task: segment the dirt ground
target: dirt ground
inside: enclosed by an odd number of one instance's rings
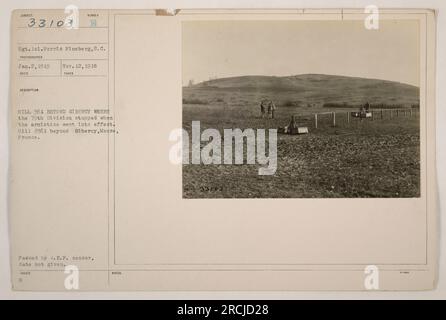
[[[233,106],[222,104],[183,104],[183,127],[190,132],[191,121],[200,121],[202,130],[209,128],[216,128],[222,133],[224,128],[266,128],[276,128],[288,124],[292,115],[298,115],[298,123],[309,128],[310,133],[305,135],[292,135],[278,134],[278,161],[276,174],[269,176],[260,176],[256,173],[260,165],[191,165],[183,165],[183,198],[324,198],[391,197],[420,197],[420,148],[419,117],[417,113],[390,117],[390,113],[384,113],[383,119],[377,116],[372,120],[351,119],[350,123],[347,122],[347,110],[338,109],[334,110],[307,108],[279,107],[275,119],[262,119],[259,115],[260,111],[257,105]],[[336,127],[332,125],[331,115],[319,116],[318,128],[314,128],[314,112],[336,111]]]

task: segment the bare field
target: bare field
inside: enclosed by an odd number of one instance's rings
[[[348,124],[346,118],[347,110],[328,110],[324,108],[303,108],[283,107],[278,110],[276,119],[260,119],[257,105],[232,106],[222,103],[210,104],[183,104],[183,127],[190,132],[191,121],[201,121],[201,130],[208,128],[219,129],[222,134],[224,128],[275,128],[288,124],[292,114],[299,115],[298,122],[309,127],[311,134],[298,136],[278,134],[278,161],[276,174],[271,176],[260,176],[256,173],[260,165],[183,165],[183,198],[299,198],[416,197],[420,197],[420,161],[419,118],[416,113],[411,117],[403,115],[390,119],[388,113],[381,119],[359,121],[355,118]],[[330,115],[320,117],[318,127],[314,128],[312,113],[322,111],[337,111],[336,127],[332,126]]]
[[[183,165],[183,197],[188,198],[332,198],[357,197],[420,197],[420,141],[418,112],[394,112],[392,118],[390,111],[376,112],[373,120],[348,119],[347,114],[367,102],[372,105],[372,109],[397,107],[409,110],[419,103],[419,88],[405,84],[381,80],[329,75],[307,74],[287,77],[259,76],[246,76],[218,79],[183,88],[183,127],[190,131],[192,121],[201,121],[201,130],[208,128],[218,129],[222,135],[224,129],[232,128],[275,129],[289,124],[292,115],[297,115],[298,125],[309,127],[309,135],[278,135],[277,172],[271,176],[260,176],[256,173],[260,165]],[[275,119],[261,119],[259,102],[266,97],[274,101],[278,108]],[[314,122],[314,114],[336,112],[336,126],[333,126],[332,114],[319,115],[317,129]]]

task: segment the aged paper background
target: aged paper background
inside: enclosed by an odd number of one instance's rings
[[[156,70],[156,68],[160,68],[152,61],[153,65],[150,65],[150,62],[142,59],[137,61],[144,63],[142,70],[130,70],[130,75],[128,70],[123,66],[123,70],[119,70],[122,72],[122,76],[119,77],[119,79],[123,80],[123,83],[118,86],[122,91],[116,95],[116,92],[115,94],[117,98],[118,96],[118,104],[120,96],[124,102],[125,101],[126,106],[131,105],[132,105],[132,101],[135,101],[133,106],[132,109],[135,108],[138,103],[138,101],[144,98],[144,88],[141,87],[141,90],[136,90],[136,92],[134,87],[131,87],[135,84],[134,83],[130,83],[130,81],[125,81],[139,75],[134,73],[139,71],[142,72],[144,71],[144,67]],[[141,117],[141,122],[142,120],[141,126],[134,126],[136,127],[132,130],[137,130],[142,127],[143,124],[147,124],[147,121],[153,120],[153,121],[148,123],[151,128],[155,128],[159,129],[159,131],[163,132],[163,129],[166,133],[167,131],[165,130],[171,129],[171,122],[178,121],[180,121],[174,117],[178,116],[178,114],[173,111],[171,112],[174,112],[170,114],[166,114],[169,120],[167,123],[160,123],[156,121],[154,121],[156,119],[148,119],[148,117]],[[175,50],[170,51],[166,50],[161,50],[163,49],[161,43],[166,40],[167,36],[163,37],[163,34],[158,34],[158,38],[154,39],[155,41],[158,45],[155,51],[150,51],[151,54],[155,54],[155,58],[156,57],[158,53],[160,55],[164,55],[159,59],[165,59],[166,57],[166,51],[173,56],[171,56],[173,62],[170,67],[172,71],[173,70],[179,66],[178,55],[174,54]],[[125,187],[123,190],[119,190],[122,194],[123,195],[123,199],[129,199],[129,197],[131,197],[129,201],[120,202],[118,206],[123,206],[125,207],[121,207],[121,211],[122,209],[126,212],[128,211],[125,206],[130,206],[134,209],[134,203],[145,203],[144,194],[141,194],[141,199],[139,200],[134,198],[135,194],[135,193],[131,192],[129,193],[130,190],[135,190],[140,189],[140,187],[144,188],[144,186],[140,186],[136,185],[131,188],[126,190]],[[146,167],[145,165],[149,159],[140,158],[141,159],[136,159],[132,156],[130,152],[125,152],[120,156],[129,157],[127,158],[123,158],[119,159],[125,163],[128,161],[138,161],[129,166],[135,170],[135,175],[139,174],[140,172],[145,170],[149,170],[148,174],[150,174],[151,169]],[[129,258],[133,258],[138,257],[138,259],[146,260],[148,259],[144,259],[146,251],[144,251],[144,248],[138,249],[138,247],[132,247],[129,251],[129,248],[127,244],[126,246],[127,239],[119,243],[123,246],[120,252],[124,255],[119,257]],[[120,32],[123,32],[122,37],[122,41],[123,41],[127,40],[125,38],[126,32],[132,32],[132,23],[131,22],[136,18],[129,19],[125,17],[128,17],[124,14],[122,18],[118,18],[118,23],[122,23],[122,28]],[[178,97],[173,96],[169,96],[167,97],[163,95],[160,95],[157,99],[156,95],[153,102],[157,104],[167,104],[171,103],[175,104],[175,101],[178,101]],[[123,226],[124,225],[129,228],[131,228],[127,232],[126,229],[122,229],[118,232],[122,232],[122,235],[128,236],[129,235],[137,237],[139,237],[138,233],[136,232],[129,232],[131,229],[131,231],[138,230],[137,228],[135,229],[136,225],[132,227],[132,225],[127,223],[129,223],[129,221],[125,219]],[[279,256],[274,257],[273,260],[283,258],[290,257],[289,253],[285,252],[281,252],[273,249],[275,247],[271,247],[270,251],[267,253],[272,254],[278,254]],[[147,26],[152,28],[157,26],[158,24],[162,25],[164,21],[157,20],[156,24],[151,24],[151,23],[150,19],[144,19],[141,17],[137,18],[142,20],[139,22],[143,24],[147,23],[148,25]],[[178,73],[177,75],[174,71],[169,77],[169,73],[168,73],[170,69],[168,70],[163,69],[163,72],[166,73],[166,77],[161,79],[161,81],[165,81],[166,85],[168,85],[169,81],[171,81],[172,77],[178,77]],[[407,261],[402,261],[404,262],[408,262],[411,263],[409,264],[422,262],[422,258],[424,257],[420,257],[412,256],[414,257],[409,257]],[[162,255],[158,257],[161,258],[160,261],[166,261],[165,259],[173,255],[166,254],[164,257],[163,255],[165,252],[161,251],[163,250],[157,251],[156,245],[153,252],[157,252]],[[174,28],[175,28],[175,25],[171,25],[170,22],[166,22],[166,26],[164,24],[162,29],[159,29],[159,31],[167,32],[169,35],[169,27]],[[118,139],[123,139],[122,141],[124,146],[127,147],[133,142],[135,141],[127,140],[125,135],[121,135]],[[170,38],[168,42],[167,42],[162,45],[166,45],[168,47],[174,46],[179,44],[175,44],[175,38]],[[124,51],[129,49],[129,47],[127,46],[123,46],[125,47],[121,50],[124,50],[123,56],[131,55],[131,50],[130,52]],[[321,258],[329,258],[330,251],[329,253],[328,251],[318,256]],[[99,161],[99,162],[103,160],[102,155],[100,158],[96,159],[89,159],[90,163],[95,163],[95,161]],[[143,212],[142,210],[139,214],[137,211],[133,213],[139,217],[137,218],[144,218]],[[102,193],[102,191],[100,187],[95,194],[94,196],[96,197],[100,196]],[[91,230],[92,235],[93,239],[99,235],[96,234],[96,230]],[[159,235],[162,237],[155,240],[154,243],[161,241],[167,238],[163,238],[164,235]],[[211,256],[212,251],[209,251],[205,256],[210,258],[212,261],[212,254]],[[409,200],[408,205],[408,209],[413,208],[412,206],[414,203]],[[231,235],[232,240],[236,243],[237,239],[237,238],[232,237],[237,234],[236,233]],[[268,241],[262,248],[266,250],[270,250],[268,248]],[[172,172],[172,178],[174,179],[179,175],[174,172]],[[407,249],[401,248],[402,249],[397,251],[400,252],[408,252],[408,247]],[[193,229],[194,232],[206,232],[206,230],[201,230]],[[231,243],[227,242],[223,242],[225,243],[221,243],[221,245],[229,245],[231,248]],[[159,165],[162,166],[164,162],[162,161],[165,159],[159,159]],[[190,256],[190,252],[185,251],[185,258]],[[209,217],[204,216],[206,217],[194,217],[201,220],[200,221]],[[391,239],[382,238],[381,236],[382,242],[383,243]],[[127,119],[125,112],[121,115],[123,119]],[[360,255],[356,257],[360,257],[361,250],[357,251],[359,252],[354,252],[354,254],[358,254]],[[259,253],[258,257],[261,259],[262,258],[264,253]],[[390,229],[389,232],[385,234],[385,230],[380,230],[384,233],[381,235],[386,234],[391,234],[391,233]],[[130,239],[129,240],[128,244],[135,243],[135,241]],[[30,205],[32,206],[34,204],[28,203],[24,203],[20,205]],[[135,96],[135,92],[142,95],[141,97]],[[358,204],[358,209],[363,210],[364,208]],[[67,232],[70,228],[65,228],[62,232]],[[84,195],[88,199],[90,192],[87,192],[88,193]],[[99,225],[105,221],[96,221]],[[137,250],[136,251],[137,254],[131,254],[133,250]],[[123,112],[128,109],[124,107],[120,109],[124,111]],[[73,164],[79,166],[82,168],[83,164]],[[160,157],[162,157],[165,153],[161,152],[160,153]],[[129,92],[133,93],[129,96],[125,94]],[[36,221],[33,222],[30,223],[36,223],[38,224],[42,222]],[[185,249],[188,250],[190,249],[190,246],[186,246]],[[147,230],[142,230],[140,231],[144,234]],[[152,257],[154,256],[148,256],[149,260],[154,258]],[[365,244],[368,248],[371,243],[369,243],[369,244],[365,243]],[[142,57],[137,57],[131,56],[131,58],[140,58]],[[349,221],[352,217],[345,218]],[[217,256],[214,261],[217,261],[219,257]],[[153,50],[153,48],[147,48],[147,50]],[[281,241],[287,241],[286,237]],[[389,252],[389,260],[392,256]],[[170,187],[169,186],[166,182],[166,188]],[[150,161],[151,159],[153,162],[153,157],[150,157]],[[343,211],[341,206],[339,211]],[[178,217],[175,217],[175,221],[177,221]],[[321,229],[321,233],[324,233],[323,229]],[[378,242],[378,247],[382,246]],[[279,254],[284,254],[281,258]],[[168,171],[172,170],[166,168],[167,172]],[[136,221],[134,220],[129,219],[131,224],[131,221]],[[95,171],[96,178],[98,173],[96,172]],[[224,221],[218,221],[223,223],[224,226]],[[371,257],[366,255],[364,258],[369,257]],[[67,154],[67,158],[71,155]],[[239,210],[243,210],[242,206]],[[185,219],[185,223],[189,222]],[[347,254],[346,256],[353,256],[348,254]],[[255,262],[255,254],[253,258]],[[320,217],[323,218],[326,220],[326,217]],[[157,234],[154,232],[150,233],[153,234]],[[119,32],[117,35],[119,39]],[[138,76],[143,76],[143,74],[141,74]],[[413,228],[415,228],[416,230],[416,228],[415,224]],[[171,191],[170,189],[166,189],[166,190]],[[131,44],[132,43],[127,44],[130,46]],[[138,133],[136,136],[140,136]],[[241,223],[245,223],[242,220]],[[49,230],[53,232],[55,231],[53,230]],[[215,232],[217,230],[211,230]],[[341,238],[341,244],[342,242],[342,236]],[[341,246],[339,250],[343,250],[341,248]],[[420,252],[416,250],[415,250],[415,252]],[[123,260],[127,262],[129,260]],[[142,261],[136,261],[139,263]],[[360,264],[364,262],[360,261]],[[149,65],[146,66],[145,64],[149,64]],[[133,181],[137,182],[136,179]],[[44,224],[42,227],[45,228]],[[118,69],[119,67],[119,62],[118,64]],[[144,84],[140,82],[139,84]],[[253,238],[259,238],[257,237],[253,236],[255,237]],[[54,98],[57,99],[57,96]],[[88,175],[88,171],[86,174]],[[119,217],[118,215],[118,219],[120,219]],[[180,229],[180,233],[182,232]],[[117,248],[119,249],[119,245]],[[159,135],[163,136],[162,134]],[[143,110],[140,111],[143,112]],[[128,150],[131,151],[131,149]],[[190,208],[193,209],[193,207]],[[72,231],[75,232],[75,230]],[[116,19],[115,22],[116,24]],[[118,172],[120,171],[119,169]],[[103,174],[105,173],[100,173]],[[310,205],[312,204],[307,204]],[[294,218],[296,217],[291,217]],[[328,226],[326,227],[329,228]],[[151,230],[154,231],[156,230]],[[234,246],[233,244],[232,247]],[[173,248],[175,247],[170,247]],[[204,249],[206,248],[205,246]],[[407,260],[407,255],[406,258]],[[327,224],[328,225],[328,221]]]

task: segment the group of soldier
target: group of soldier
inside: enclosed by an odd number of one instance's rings
[[[275,115],[275,110],[276,112],[277,108],[271,99],[263,99],[260,104],[260,110],[262,119],[263,118],[269,118],[274,119]]]

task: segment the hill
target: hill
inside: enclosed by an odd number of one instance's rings
[[[265,97],[269,97],[280,104],[292,106],[293,105],[335,103],[349,105],[358,105],[367,101],[373,104],[402,105],[419,104],[419,88],[408,84],[384,80],[321,74],[304,74],[300,75],[279,77],[275,76],[245,76],[214,79],[183,88],[183,100],[186,104],[190,101],[209,103],[224,102],[232,105],[237,104],[244,105],[254,103]]]

